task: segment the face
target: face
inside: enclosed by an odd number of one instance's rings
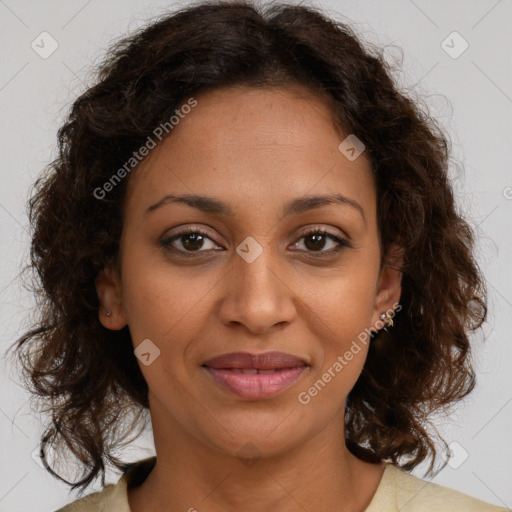
[[[121,276],[106,268],[95,281],[102,308],[100,320],[107,329],[119,329],[128,324],[135,349],[140,346],[138,364],[148,384],[153,423],[180,431],[199,443],[233,454],[249,442],[267,455],[300,445],[323,430],[331,421],[344,418],[344,402],[362,370],[369,345],[361,342],[363,330],[379,324],[379,315],[397,304],[400,294],[400,275],[386,266],[381,269],[374,177],[364,153],[352,161],[337,148],[349,133],[339,133],[333,123],[326,100],[300,87],[283,90],[233,87],[195,96],[197,103],[129,177],[121,242]],[[256,359],[236,357],[213,368],[212,359],[225,354],[244,352],[252,355],[279,351],[297,358],[291,363],[283,357]],[[235,371],[250,361],[268,369],[260,373]],[[335,196],[338,200],[307,200],[313,196]]]

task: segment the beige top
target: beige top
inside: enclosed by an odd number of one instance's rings
[[[407,473],[390,463],[386,463],[386,467],[376,492],[365,512],[505,512],[509,509],[489,504],[455,490],[426,481]],[[116,484],[108,484],[100,491],[81,498],[55,512],[131,512],[127,496],[127,487],[138,486],[142,483],[154,466],[157,457],[150,457],[137,462],[130,466]]]

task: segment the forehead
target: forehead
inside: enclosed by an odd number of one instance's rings
[[[339,151],[338,146],[349,133],[338,128],[334,121],[332,104],[327,97],[299,86],[284,88],[255,88],[237,86],[212,91],[194,96],[198,104],[179,120],[168,137],[150,152],[130,177],[127,202],[153,202],[165,193],[180,192],[214,195],[228,202],[247,194],[268,204],[269,198],[277,200],[313,193],[337,192],[360,197],[373,191],[373,181],[370,164],[364,155],[351,162]]]

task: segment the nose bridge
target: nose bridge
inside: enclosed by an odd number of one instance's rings
[[[263,331],[275,324],[291,320],[294,310],[288,287],[284,285],[285,279],[280,274],[282,267],[279,263],[279,255],[275,254],[270,238],[260,242],[251,237],[247,237],[236,249],[233,271],[231,274],[228,295],[225,299],[224,321],[235,321],[246,325],[250,330]]]
[[[270,301],[276,301],[280,292],[280,288],[278,280],[275,274],[279,271],[278,259],[274,253],[274,249],[271,242],[270,236],[259,242],[254,238],[249,236],[240,243],[236,249],[237,257],[235,260],[235,270],[239,284],[237,291],[243,291],[244,295],[253,296],[263,295],[260,299],[266,297]]]
[[[264,246],[255,241],[244,241],[237,249],[237,253],[239,257],[235,267],[240,279],[243,283],[242,289],[248,292],[258,293],[263,292],[278,291],[268,289],[274,287],[276,278],[275,274],[277,268],[275,255],[272,254],[273,250],[270,243],[265,244]]]

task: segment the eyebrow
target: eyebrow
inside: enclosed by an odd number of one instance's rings
[[[144,216],[164,205],[171,203],[182,203],[206,213],[227,216],[231,216],[234,214],[233,210],[228,204],[208,196],[183,194],[184,195],[168,194],[147,209],[144,214]],[[352,207],[360,213],[366,226],[366,221],[364,211],[360,204],[354,200],[339,194],[334,194],[330,195],[320,195],[300,197],[290,201],[284,206],[284,217],[291,215],[295,215],[330,204],[338,204]]]

